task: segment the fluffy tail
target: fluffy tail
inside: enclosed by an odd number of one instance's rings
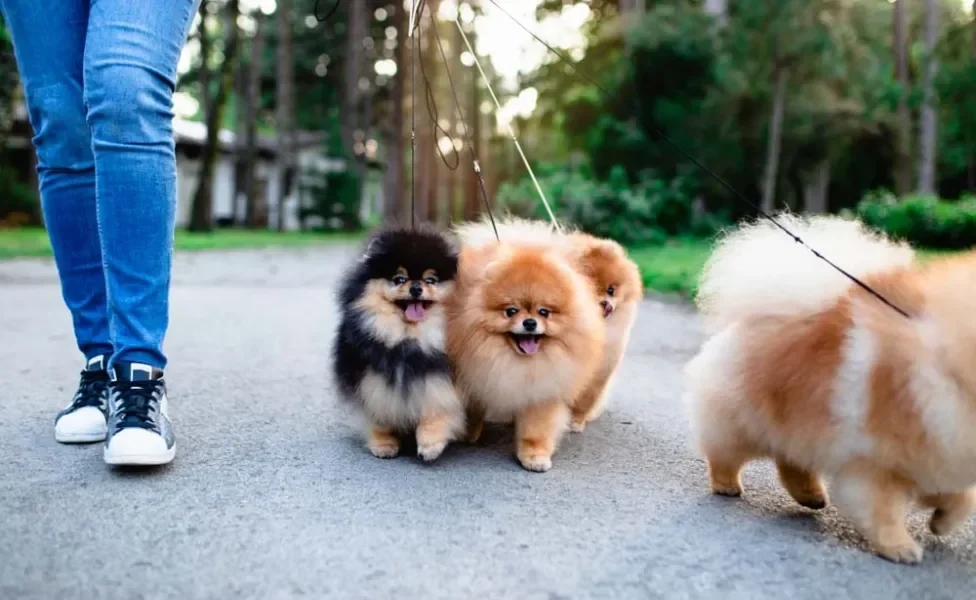
[[[519,244],[548,245],[560,240],[560,235],[548,221],[525,219],[510,215],[495,218],[499,238],[503,241]],[[460,239],[463,246],[470,247],[479,247],[496,241],[495,232],[489,218],[485,215],[478,221],[465,222],[455,226],[454,230]]]
[[[697,303],[710,331],[714,332],[743,319],[756,316],[784,316],[809,314],[826,308],[846,292],[852,282],[767,220],[762,219],[738,227],[720,239],[705,266],[700,280]],[[868,231],[862,223],[833,216],[806,217],[781,213],[775,219],[841,268],[858,278],[877,272],[911,264],[915,253],[908,245],[893,242],[882,235]]]

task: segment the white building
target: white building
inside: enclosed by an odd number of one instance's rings
[[[176,226],[183,229],[189,225],[192,208],[192,200],[198,184],[207,134],[205,123],[176,118],[173,123],[177,162],[177,197]],[[246,198],[243,192],[235,197],[235,162],[242,145],[233,131],[223,129],[218,134],[219,147],[217,163],[214,170],[212,217],[214,227],[245,223]],[[326,173],[347,169],[346,160],[325,156],[325,134],[317,132],[300,132],[297,139],[298,170],[285,203],[285,230],[300,229],[300,207],[309,207],[313,203],[310,193],[299,184],[303,175],[309,172]],[[277,229],[279,190],[281,181],[277,155],[277,140],[276,136],[258,135],[256,153],[256,188],[267,200],[268,228]],[[22,179],[36,187],[35,159],[30,140],[32,133],[22,104],[15,107],[13,128],[6,140],[6,165],[20,172]],[[374,173],[383,167],[371,159],[367,170],[373,172],[363,187],[362,217],[365,221],[381,211],[383,201]],[[305,224],[311,228],[321,224],[310,219]]]
[[[203,153],[208,132],[204,123],[175,119],[173,123],[177,158],[177,199],[176,226],[181,229],[189,225],[194,194],[198,185]],[[214,225],[243,223],[245,219],[246,199],[243,192],[235,198],[235,163],[239,147],[234,132],[224,129],[218,133],[219,148],[217,163],[214,170],[212,217]],[[265,195],[269,228],[277,229],[279,191],[281,183],[280,170],[277,160],[277,138],[259,135],[257,141],[256,180],[258,192]],[[324,156],[324,134],[301,132],[298,141],[298,162],[299,172],[315,169],[322,172],[342,171],[346,168],[345,161]],[[310,205],[312,199],[303,193],[296,179],[285,202],[285,230],[299,229],[299,207]]]

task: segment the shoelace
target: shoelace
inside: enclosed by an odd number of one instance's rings
[[[109,377],[104,371],[82,371],[79,386],[71,405],[72,410],[84,407],[89,407],[104,408],[104,395],[107,388]]]
[[[161,380],[144,380],[142,381],[120,381],[113,384],[114,389],[117,394],[114,416],[116,424],[116,431],[126,428],[140,428],[160,433],[152,414],[158,407],[159,399],[156,394],[163,384]]]

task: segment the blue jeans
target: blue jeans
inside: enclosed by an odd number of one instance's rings
[[[172,103],[178,61],[199,0],[0,0],[0,7],[12,39],[32,127],[43,213],[58,269],[64,301],[71,312],[78,347],[87,359],[101,354],[113,356],[111,360],[144,363],[163,369],[166,362],[162,347],[169,320],[169,301],[176,195],[176,175]]]

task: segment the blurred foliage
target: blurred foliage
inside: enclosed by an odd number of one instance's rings
[[[976,245],[976,196],[963,197],[956,201],[949,201],[929,196],[911,196],[897,200],[889,191],[877,191],[869,194],[856,207],[856,215],[866,223],[897,239],[904,240],[918,246],[936,249],[968,249]]]
[[[314,218],[317,222],[316,228],[328,231],[342,231],[349,232],[358,231],[362,226],[359,215],[360,197],[360,183],[356,170],[352,169],[332,172],[323,172],[310,169],[303,173],[303,187],[310,193],[313,202],[311,207],[304,210],[300,217],[304,222]]]
[[[660,242],[669,237],[680,235],[710,235],[726,220],[715,215],[696,215],[689,184],[683,178],[661,179],[644,173],[636,183],[631,183],[624,168],[618,165],[611,172],[606,181],[596,181],[584,170],[553,170],[542,174],[539,182],[558,219],[595,235],[612,238],[629,245]],[[548,219],[548,214],[541,203],[537,201],[537,193],[532,183],[524,180],[516,184],[505,184],[499,189],[498,200],[501,210],[527,217]]]
[[[525,81],[540,89],[538,128],[559,127],[565,156],[581,155],[597,180],[608,184],[616,168],[622,169],[637,195],[649,180],[671,181],[689,197],[702,197],[705,209],[735,219],[753,212],[658,135],[662,133],[748,197],[758,201],[772,105],[774,69],[785,68],[789,74],[777,192],[778,206],[802,211],[805,189],[821,164],[829,164],[828,210],[854,207],[869,190],[892,187],[895,149],[896,107],[903,96],[914,114],[921,102],[923,3],[908,3],[908,24],[910,87],[903,90],[894,77],[892,6],[888,0],[737,0],[731,3],[727,27],[719,28],[698,2],[687,0],[648,0],[646,13],[616,20],[617,3],[593,1],[594,19],[585,30],[590,41],[578,68],[595,77],[606,94],[554,59]],[[938,47],[939,143],[938,161],[939,189],[948,198],[976,190],[976,21],[956,0],[940,0],[942,28]],[[566,2],[544,2],[543,15],[565,10]]]

